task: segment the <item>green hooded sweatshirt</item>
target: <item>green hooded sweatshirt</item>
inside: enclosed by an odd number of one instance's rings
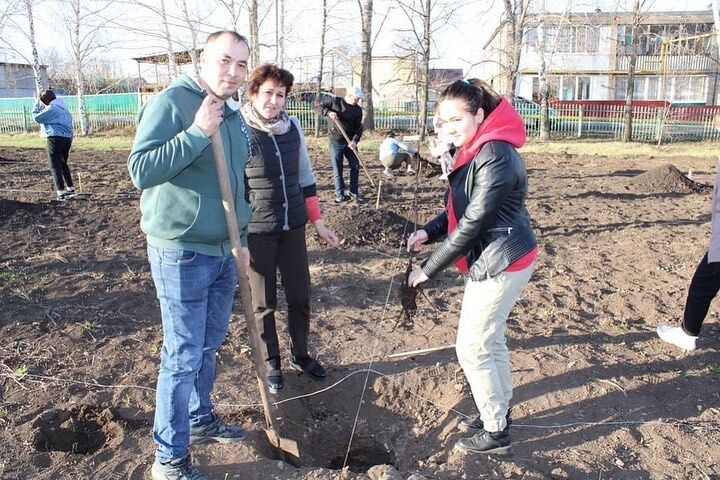
[[[184,75],[154,97],[139,111],[135,141],[127,163],[135,187],[143,190],[140,202],[142,231],[147,235],[148,244],[161,248],[178,248],[215,256],[223,256],[232,252],[220,192],[211,141],[199,127],[193,125],[194,117],[206,94],[193,79]],[[250,216],[250,208],[246,199],[244,169],[249,153],[247,127],[240,113],[225,104],[224,119],[219,128],[223,143],[243,246],[247,246],[247,227]]]

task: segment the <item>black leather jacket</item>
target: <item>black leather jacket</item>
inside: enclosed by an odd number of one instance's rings
[[[450,193],[453,197],[453,208],[457,222],[457,227],[421,266],[423,271],[429,278],[456,261],[466,254],[471,280],[478,281],[498,275],[512,263],[536,247],[537,243],[531,228],[529,214],[524,204],[527,193],[527,175],[523,159],[511,145],[504,141],[490,141],[483,146],[473,160],[450,173],[448,180],[451,186],[446,193],[445,204]],[[447,210],[423,226],[431,242],[447,234],[448,224]]]

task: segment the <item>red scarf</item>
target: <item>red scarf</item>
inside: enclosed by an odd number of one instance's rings
[[[504,96],[497,107],[486,117],[479,127],[473,139],[468,143],[462,146],[458,153],[452,171],[457,171],[472,160],[478,153],[484,144],[493,140],[506,141],[516,148],[522,147],[527,139],[523,120]],[[458,221],[454,212],[452,187],[450,187],[446,209],[448,220],[448,235],[457,228]],[[462,255],[454,265],[466,276],[469,272],[469,268],[466,255]]]

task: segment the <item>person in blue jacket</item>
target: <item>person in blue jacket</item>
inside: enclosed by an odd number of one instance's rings
[[[52,90],[48,89],[41,92],[32,112],[34,120],[41,126],[41,133],[47,140],[48,163],[56,190],[57,199],[63,201],[76,195],[76,193],[68,164],[68,160],[73,138],[73,123],[72,116],[61,98],[58,98]]]

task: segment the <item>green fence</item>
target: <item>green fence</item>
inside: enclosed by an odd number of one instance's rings
[[[139,93],[124,93],[122,94],[112,94],[90,95],[84,97],[86,114],[92,131],[97,131],[134,125],[140,101]],[[32,117],[32,111],[35,104],[35,98],[14,98],[10,99],[0,99],[0,133],[14,133],[35,131],[39,130],[39,126],[35,123]],[[63,100],[75,119],[74,125],[75,129],[79,129],[77,102],[77,96],[62,96]]]
[[[683,140],[719,139],[720,133],[713,126],[713,116],[720,111],[720,107],[659,107],[635,106],[633,110],[633,139],[637,141],[658,142],[662,143]],[[615,105],[564,105],[549,108],[550,138],[622,138],[624,130],[624,107]],[[121,127],[133,126],[140,103],[140,95],[135,93],[91,95],[85,97],[85,108],[92,132]],[[31,112],[35,101],[31,98],[16,99],[0,99],[0,133],[30,132],[38,130],[38,125],[33,121]],[[375,127],[380,130],[395,129],[416,132],[418,125],[417,113],[412,104],[402,102],[395,104],[380,104],[375,107]],[[288,112],[298,118],[305,131],[314,131],[318,118],[314,111],[312,102],[290,100],[287,105]],[[537,136],[540,132],[539,106],[528,102],[516,107],[524,119],[528,136]],[[75,129],[79,128],[76,97],[66,95],[63,99],[75,118]],[[322,131],[327,128],[326,118],[320,118]],[[428,118],[427,127],[432,129],[432,120]]]

